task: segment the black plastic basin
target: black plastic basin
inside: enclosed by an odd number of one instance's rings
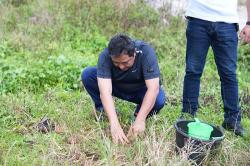
[[[221,147],[221,143],[224,138],[224,133],[220,128],[210,124],[209,125],[213,127],[213,130],[211,134],[210,140],[203,140],[192,137],[188,135],[188,129],[187,124],[194,121],[188,120],[190,121],[185,120],[181,120],[176,122],[174,126],[176,130],[176,149],[177,153],[186,152],[188,156],[187,156],[189,160],[193,160],[197,165],[201,165],[204,160],[206,156],[210,156],[216,154],[220,148]]]

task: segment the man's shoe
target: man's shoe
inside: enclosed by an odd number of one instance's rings
[[[139,111],[138,111],[137,107],[136,109],[133,114],[132,114],[130,119],[132,123],[134,122],[137,116]],[[153,110],[147,115],[147,119],[153,116],[158,114],[160,111]]]
[[[246,133],[245,129],[243,128],[241,124],[239,124],[227,123],[223,122],[222,127],[227,130],[232,131],[233,131],[235,135],[243,137]]]

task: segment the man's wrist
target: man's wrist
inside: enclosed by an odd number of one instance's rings
[[[119,122],[118,118],[114,118],[110,119],[110,124],[111,126],[115,126],[120,125]]]
[[[145,117],[141,115],[139,117],[138,114],[135,121],[140,122],[144,122],[145,123],[147,115],[146,117],[145,115]]]
[[[249,25],[250,27],[250,21],[248,21],[247,20],[246,25]]]

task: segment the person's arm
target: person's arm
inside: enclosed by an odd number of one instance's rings
[[[99,88],[101,101],[103,105],[105,111],[108,117],[110,124],[111,133],[113,141],[116,143],[121,142],[122,144],[127,143],[129,142],[123,131],[121,127],[116,113],[114,104],[112,96],[112,84],[111,79],[99,78],[97,78],[98,82],[98,86]]]
[[[130,128],[128,133],[128,137],[135,137],[139,134],[143,133],[145,130],[146,119],[148,114],[149,114],[152,109],[154,105],[159,92],[159,78],[155,78],[144,81],[146,82],[147,90],[142,103],[139,113],[138,113],[136,118],[135,121]]]
[[[147,88],[146,94],[145,95],[139,112],[137,116],[136,120],[141,121],[145,121],[147,116],[152,109],[155,103],[157,96],[159,92],[159,78],[153,78],[155,79],[150,79],[145,81]]]
[[[159,84],[160,72],[157,60],[157,57],[153,48],[149,45],[145,43],[144,44],[141,48],[142,54],[142,67],[143,75],[147,89],[147,90],[143,99],[141,107],[134,122],[130,128],[128,133],[128,137],[133,139],[135,137],[139,134],[143,133],[145,131],[146,121],[147,116],[150,112],[152,109],[154,105],[159,92]]]
[[[242,30],[240,34],[240,38],[246,43],[250,43],[250,25],[246,25]],[[247,21],[250,21],[250,0],[247,0],[247,4],[246,2],[247,7],[248,19]]]

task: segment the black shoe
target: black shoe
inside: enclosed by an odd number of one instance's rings
[[[223,122],[222,127],[227,130],[232,131],[233,131],[235,135],[243,137],[246,133],[245,129],[243,128],[241,124],[227,123]]]

